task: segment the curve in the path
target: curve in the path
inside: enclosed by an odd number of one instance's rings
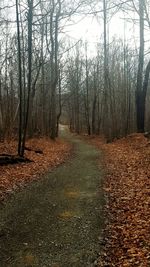
[[[27,266],[46,267],[83,267],[92,266],[97,257],[100,250],[99,239],[103,222],[103,214],[102,210],[103,204],[103,194],[101,188],[102,174],[98,166],[97,160],[101,154],[93,147],[76,138],[73,137],[71,142],[74,142],[75,151],[74,156],[66,163],[44,176],[41,180],[30,185],[21,192],[15,194],[15,196],[2,207],[0,221],[0,267],[23,267]]]

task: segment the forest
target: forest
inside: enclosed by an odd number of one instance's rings
[[[1,220],[0,224],[0,236],[3,248],[2,263],[4,267],[29,266],[78,267],[83,266],[138,266],[148,267],[150,258],[149,230],[150,214],[148,210],[150,189],[150,171],[149,167],[150,159],[150,85],[149,81],[150,73],[150,0],[144,0],[15,0],[0,0],[0,168],[0,202],[8,202],[10,196],[21,190],[28,190],[28,185],[38,181],[40,176],[54,169],[59,177],[59,168],[63,168],[68,160],[75,154],[74,165],[70,170],[71,180],[78,177],[85,178],[82,162],[86,164],[86,159],[81,157],[80,152],[89,153],[89,166],[88,170],[91,183],[98,183],[93,173],[96,166],[90,159],[94,153],[91,147],[104,155],[99,161],[100,168],[106,169],[106,178],[104,182],[99,181],[99,186],[102,182],[102,192],[105,204],[100,203],[104,208],[102,216],[104,220],[104,237],[99,237],[104,249],[95,248],[98,252],[103,250],[98,260],[94,259],[95,265],[91,265],[86,261],[64,261],[62,254],[54,260],[50,259],[43,261],[29,253],[16,260],[16,251],[21,251],[21,241],[14,236],[20,247],[6,255],[10,246],[9,235],[3,245],[3,229],[1,235]],[[55,184],[47,184],[52,188],[64,187],[65,196],[75,201],[79,198],[82,185],[77,179],[79,189],[74,189],[56,179]],[[81,216],[69,211],[59,212],[58,219],[67,221]],[[45,192],[46,185],[38,185],[43,189],[37,189],[37,204],[41,200],[45,206],[52,205],[42,198],[41,191]],[[60,176],[66,183],[71,184],[68,179],[66,166],[66,171],[60,170]],[[89,216],[96,204],[93,196],[89,209]],[[95,240],[87,252],[94,251]],[[44,252],[43,241],[39,241]],[[21,216],[17,224],[22,223]],[[53,256],[56,251],[51,248]],[[14,215],[19,213],[16,208]],[[31,243],[25,240],[23,244]],[[79,171],[76,175],[74,168]],[[93,193],[88,192],[88,197]],[[19,203],[19,197],[15,203]],[[95,221],[96,211],[93,217]],[[130,235],[134,230],[134,236]],[[80,239],[74,239],[78,243]],[[133,199],[132,207],[130,200]],[[140,233],[142,226],[144,230]],[[13,240],[13,233],[10,238]]]
[[[101,11],[96,1],[89,5],[88,1],[27,1],[12,3],[6,6],[3,0],[0,7],[1,25],[0,56],[1,63],[0,74],[0,137],[2,141],[6,138],[15,136],[18,140],[18,154],[23,156],[26,137],[35,135],[47,135],[53,139],[57,138],[59,121],[69,124],[72,131],[79,133],[84,131],[90,134],[103,134],[107,137],[108,141],[125,136],[130,133],[149,131],[149,119],[150,114],[148,102],[149,98],[148,83],[150,69],[149,54],[149,3],[145,1],[134,2],[110,1],[100,3]],[[103,32],[99,38],[99,42],[95,46],[95,52],[94,57],[88,50],[88,41],[79,40],[75,42],[66,36],[67,32],[67,24],[71,22],[78,13],[79,17],[91,15],[95,16],[100,13]],[[115,16],[120,11],[124,17],[124,39],[113,36],[111,41],[109,35],[109,26],[111,22],[111,17]],[[136,27],[135,31],[139,31],[139,38],[133,35],[129,37],[128,23]],[[64,116],[61,119],[62,112]]]

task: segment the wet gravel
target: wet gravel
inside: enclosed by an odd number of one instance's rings
[[[99,242],[101,235],[101,231],[103,224],[103,209],[104,199],[102,189],[102,171],[99,169],[97,159],[101,156],[99,151],[93,147],[76,138],[69,135],[68,140],[74,144],[74,155],[70,160],[53,171],[48,173],[38,181],[31,184],[21,191],[17,193],[1,206],[0,219],[0,267],[23,267],[27,266],[46,267],[83,267],[94,266],[100,250],[100,246]]]

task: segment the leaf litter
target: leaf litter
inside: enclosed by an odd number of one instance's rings
[[[109,144],[104,143],[103,139],[95,137],[94,139],[90,139],[90,141],[104,152],[104,162],[106,169],[106,178],[104,182],[104,188],[106,203],[105,207],[106,225],[104,231],[104,240],[102,240],[103,248],[98,262],[98,266],[133,267],[150,267],[150,141],[141,134],[133,134]]]
[[[31,181],[39,179],[39,176],[49,170],[64,162],[64,161],[70,154],[71,149],[71,145],[62,140],[58,139],[54,142],[48,138],[34,138],[28,140],[26,146],[32,149],[31,151],[25,150],[25,157],[33,161],[34,162],[28,163],[20,163],[11,165],[4,166],[0,166],[0,199],[1,201],[5,199],[7,195],[24,186]],[[17,149],[17,141],[5,141],[4,143],[0,143],[0,154],[6,153],[12,155],[16,153]],[[35,149],[44,152],[42,153],[35,153]]]

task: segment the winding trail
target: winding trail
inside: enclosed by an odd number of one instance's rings
[[[102,190],[101,192],[102,173],[98,166],[97,160],[100,156],[100,152],[90,145],[77,138],[73,137],[69,133],[64,138],[73,143],[75,151],[73,157],[67,162],[46,175],[38,181],[31,184],[24,189],[13,196],[1,207],[0,218],[0,267],[23,267],[27,266],[46,267],[84,267],[93,266],[100,250],[99,240],[103,223],[103,214],[102,209],[104,200]]]

